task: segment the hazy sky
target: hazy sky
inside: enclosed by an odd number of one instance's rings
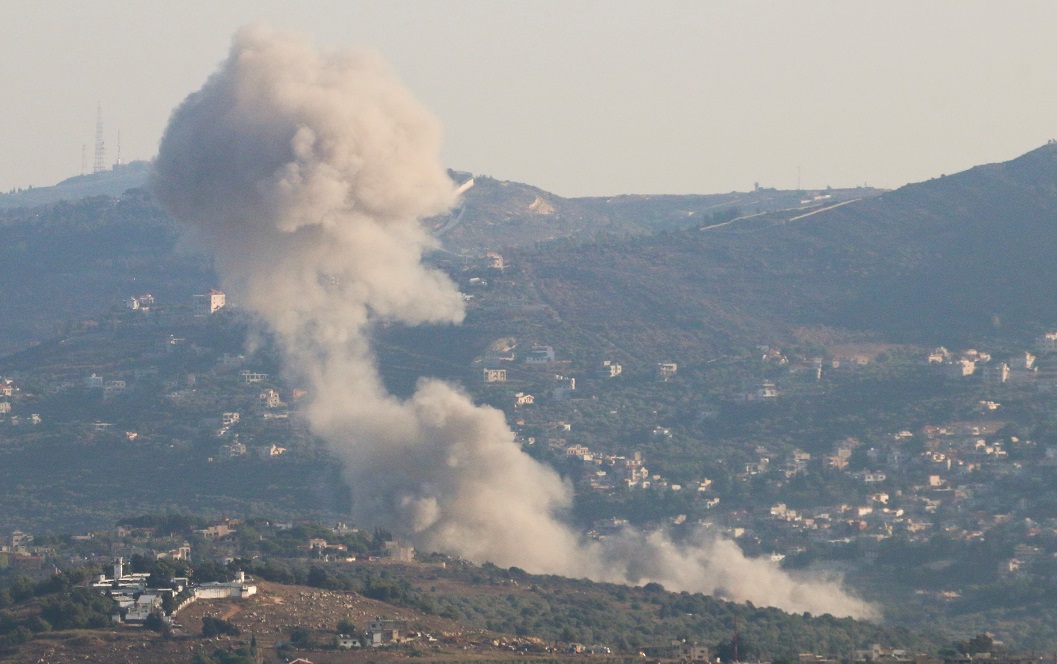
[[[415,94],[445,124],[445,159],[451,167],[533,184],[565,196],[628,193],[711,193],[765,186],[795,188],[799,166],[803,187],[872,185],[891,187],[1017,156],[1057,136],[1057,3],[1053,0],[959,0],[589,1],[510,2],[457,0],[436,2],[187,0],[177,2],[0,0],[0,192],[28,185],[42,186],[81,172],[83,144],[92,168],[97,103],[102,103],[109,163],[115,158],[119,130],[123,160],[152,158],[172,107],[200,85],[226,55],[233,30],[256,19],[306,34],[325,47],[366,47],[381,52]]]

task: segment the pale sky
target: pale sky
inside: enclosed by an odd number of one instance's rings
[[[0,0],[0,192],[29,185],[44,186],[81,172],[83,144],[92,169],[97,102],[102,104],[109,163],[115,158],[119,130],[123,160],[152,158],[171,109],[203,82],[225,56],[235,28],[258,19],[308,36],[322,46],[367,48],[379,52],[445,127],[444,160],[453,168],[529,183],[565,196],[631,193],[716,193],[762,186],[795,188],[799,167],[803,187],[895,186],[1017,156],[1057,136],[1057,7],[1055,0],[693,0],[689,1],[557,0],[514,2],[463,0],[421,2],[334,0],[184,0],[177,2]]]

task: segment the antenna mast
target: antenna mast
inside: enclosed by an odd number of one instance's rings
[[[97,108],[97,118],[95,142],[95,156],[93,173],[99,173],[106,170],[105,161],[105,146],[103,136],[103,124],[101,108],[101,102]]]
[[[121,151],[121,135],[119,130],[117,133],[117,156],[115,166],[122,166]]]

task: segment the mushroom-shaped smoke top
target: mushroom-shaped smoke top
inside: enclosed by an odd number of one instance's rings
[[[306,41],[255,24],[237,31],[229,57],[199,91],[189,96],[173,113],[155,162],[151,188],[173,216],[192,225],[215,254],[222,274],[236,298],[252,308],[290,307],[292,297],[304,302],[293,307],[311,312],[332,299],[320,290],[319,275],[346,295],[341,313],[355,315],[355,323],[363,324],[364,306],[381,315],[415,322],[461,320],[462,300],[449,280],[420,266],[421,252],[435,243],[419,224],[418,218],[444,211],[455,201],[454,188],[439,160],[440,127],[375,55],[352,52],[319,53]]]
[[[437,380],[423,380],[412,397],[402,401],[388,394],[378,376],[369,340],[369,322],[378,316],[411,324],[460,322],[464,313],[462,297],[447,276],[422,264],[422,254],[435,243],[418,221],[453,204],[454,188],[439,160],[440,128],[375,56],[352,52],[318,52],[304,40],[253,25],[236,33],[231,53],[212,77],[176,109],[164,135],[151,180],[155,195],[214,255],[226,290],[273,331],[282,348],[287,377],[307,387],[312,397],[304,413],[311,427],[345,463],[359,522],[386,526],[428,548],[532,571],[631,583],[660,582],[672,589],[707,592],[798,611],[858,616],[869,611],[832,580],[793,578],[769,561],[746,559],[735,544],[703,533],[688,544],[675,544],[664,534],[632,531],[601,542],[585,541],[560,518],[572,503],[572,491],[552,469],[522,453],[501,411],[476,405],[460,390]]]

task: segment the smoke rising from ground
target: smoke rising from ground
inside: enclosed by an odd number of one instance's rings
[[[159,201],[213,252],[226,290],[272,329],[283,347],[286,372],[310,389],[309,424],[344,461],[360,521],[383,524],[423,547],[530,571],[622,582],[660,582],[670,589],[699,591],[791,610],[859,616],[866,612],[862,602],[845,594],[836,581],[794,579],[771,562],[745,558],[734,543],[703,534],[691,545],[676,545],[663,534],[631,531],[602,542],[585,541],[559,518],[571,506],[572,492],[553,470],[522,453],[500,410],[477,406],[457,388],[437,380],[422,380],[413,396],[403,401],[387,393],[379,377],[368,338],[371,322],[383,318],[412,324],[460,322],[463,316],[463,299],[447,276],[422,264],[421,257],[435,242],[418,220],[451,207],[455,192],[439,159],[441,133],[437,122],[409,95],[379,58],[359,52],[318,52],[302,39],[255,25],[237,31],[229,57],[214,75],[174,111],[156,159],[151,185]]]

